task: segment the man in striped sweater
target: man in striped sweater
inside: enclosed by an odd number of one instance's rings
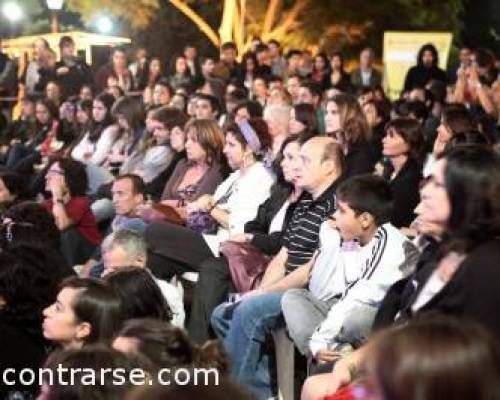
[[[305,143],[300,150],[301,162],[296,171],[297,182],[301,185],[306,193],[300,198],[289,223],[283,235],[283,247],[268,266],[259,288],[246,294],[239,303],[224,303],[217,307],[212,315],[212,326],[222,340],[231,360],[233,377],[239,382],[251,388],[259,398],[268,398],[272,396],[271,379],[269,368],[269,357],[273,355],[265,351],[266,340],[273,329],[284,325],[281,310],[281,298],[285,289],[268,290],[299,270],[309,263],[318,247],[320,226],[333,213],[335,205],[335,192],[339,179],[342,174],[343,158],[342,150],[331,138],[315,137]]]

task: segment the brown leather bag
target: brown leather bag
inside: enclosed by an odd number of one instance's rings
[[[155,203],[149,208],[145,209],[140,212],[140,216],[146,223],[161,222],[169,222],[178,225],[185,225],[185,221],[175,208],[170,206],[159,203]]]
[[[249,243],[244,243],[228,241],[221,244],[220,252],[227,258],[233,283],[237,292],[242,293],[255,289],[259,284],[270,261],[271,257],[264,254],[256,247]]]

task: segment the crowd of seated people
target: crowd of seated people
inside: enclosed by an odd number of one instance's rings
[[[26,90],[17,114],[0,133],[0,371],[44,368],[139,368],[152,378],[151,385],[106,385],[103,378],[89,388],[82,375],[71,387],[58,382],[0,383],[0,397],[12,399],[222,399],[270,399],[283,395],[276,336],[280,331],[295,350],[287,354],[294,362],[295,398],[405,400],[461,399],[500,400],[500,319],[495,311],[500,298],[500,94],[499,61],[490,50],[465,48],[448,73],[439,68],[435,45],[423,45],[406,77],[401,97],[393,102],[385,95],[373,48],[360,51],[359,68],[346,72],[343,55],[292,49],[284,55],[279,41],[255,42],[239,63],[236,44],[223,43],[219,59],[201,58],[190,44],[167,65],[161,57],[140,48],[130,65],[124,48],[114,48],[109,62],[95,73],[75,55],[73,38],[62,37],[60,62],[44,39],[37,40],[22,80]],[[212,368],[220,374],[220,384],[162,386],[157,376],[163,368]]]

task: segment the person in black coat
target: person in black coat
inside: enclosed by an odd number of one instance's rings
[[[423,145],[423,136],[420,123],[414,119],[408,118],[398,118],[389,122],[386,128],[386,134],[383,140],[383,156],[387,158],[384,166],[383,177],[389,181],[394,197],[394,214],[391,222],[398,228],[410,226],[415,217],[414,210],[420,200],[419,193],[419,186],[422,179],[422,172],[421,157]]]
[[[290,136],[283,142],[282,149],[275,163],[277,168],[278,180],[271,193],[270,197],[259,208],[255,219],[246,223],[244,228],[245,233],[232,238],[231,240],[249,243],[253,245],[265,255],[272,256],[278,253],[282,246],[282,234],[293,213],[294,205],[303,191],[293,185],[294,176],[291,165],[299,159],[300,146],[310,138],[312,134],[307,134]],[[201,344],[211,337],[210,319],[213,309],[225,300],[228,294],[233,288],[228,261],[223,257],[214,257],[204,262],[200,269],[199,279],[195,290],[188,330],[191,338]],[[277,221],[272,222],[280,212],[283,219],[281,224]],[[281,229],[270,232],[271,225],[278,225]]]
[[[472,320],[482,325],[498,338],[500,334],[500,318],[498,313],[500,298],[500,210],[497,199],[500,194],[500,158],[491,150],[484,146],[459,145],[451,149],[435,164],[431,177],[422,190],[422,201],[419,207],[419,224],[427,230],[431,227],[438,241],[431,240],[423,251],[415,273],[391,286],[382,302],[374,322],[373,329],[378,330],[422,316],[433,314],[451,315],[464,320]],[[313,377],[306,382],[304,392],[309,395],[313,393],[318,398],[326,395],[325,386],[331,394],[340,387],[348,384],[370,346],[370,342],[336,362],[333,372],[336,378],[329,374]]]
[[[16,398],[34,398],[39,388],[37,380],[31,385],[22,385],[18,378],[20,370],[28,368],[36,372],[42,365],[47,356],[48,344],[42,335],[42,311],[55,300],[60,279],[53,269],[53,260],[43,249],[21,244],[0,252],[0,372],[12,367],[16,372],[7,377],[16,384],[8,386],[6,381],[0,379],[0,398],[13,398],[20,395],[25,396]]]
[[[63,89],[64,95],[69,98],[69,97],[79,95],[81,87],[85,85],[91,85],[93,81],[92,73],[89,67],[84,60],[74,56],[75,44],[73,40],[70,36],[62,36],[59,42],[61,56],[61,60],[56,63],[55,68],[56,78]]]
[[[407,92],[415,88],[424,88],[428,82],[432,80],[439,81],[446,83],[447,81],[447,77],[446,72],[439,68],[438,65],[439,60],[437,51],[434,45],[429,43],[423,46],[419,51],[417,57],[417,65],[410,68],[407,73],[404,84],[404,91]]]

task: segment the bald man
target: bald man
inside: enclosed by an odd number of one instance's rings
[[[265,344],[272,331],[284,325],[281,307],[281,299],[285,290],[302,286],[307,280],[313,257],[319,246],[319,228],[334,212],[335,204],[334,193],[342,173],[343,161],[342,149],[331,139],[326,137],[314,137],[305,143],[301,148],[300,154],[301,162],[296,171],[297,182],[305,191],[299,200],[290,221],[284,231],[282,248],[269,264],[259,288],[246,294],[239,303],[223,303],[216,308],[212,315],[212,325],[216,333],[222,340],[231,360],[233,376],[236,381],[246,386],[256,394],[258,398],[269,398],[273,396],[271,384],[274,380],[269,367],[269,358],[274,356],[267,353]]]

